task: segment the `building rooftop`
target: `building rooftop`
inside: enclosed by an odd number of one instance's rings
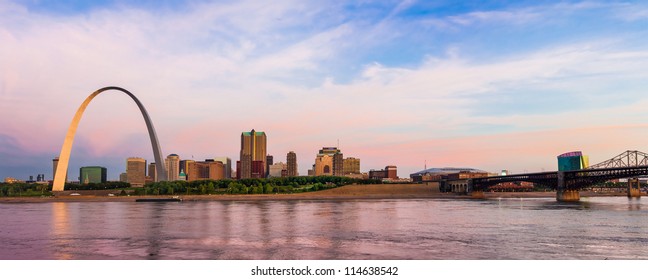
[[[261,136],[265,134],[265,132],[259,131],[255,131],[255,135],[257,136]],[[251,132],[242,132],[242,135],[247,136],[251,136]]]
[[[559,155],[558,158],[568,157],[583,156],[582,152],[580,151],[572,151],[574,152],[570,152]]]
[[[319,150],[318,156],[327,155],[340,154],[341,152],[341,150],[336,147],[323,147],[323,148]]]

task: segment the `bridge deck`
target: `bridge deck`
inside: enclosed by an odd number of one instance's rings
[[[468,185],[471,185],[472,190],[484,191],[489,187],[501,183],[522,181],[535,183],[556,189],[564,189],[577,190],[599,183],[615,179],[629,178],[648,175],[648,164],[643,166],[604,168],[588,169],[569,171],[560,171],[533,173],[518,174],[502,176],[496,176],[470,179]]]

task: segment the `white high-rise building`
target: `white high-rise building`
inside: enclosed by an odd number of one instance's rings
[[[269,177],[283,177],[287,176],[287,164],[280,162],[276,163],[275,163],[269,166]]]

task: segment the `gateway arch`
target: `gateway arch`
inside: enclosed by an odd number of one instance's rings
[[[156,172],[158,177],[158,181],[167,181],[167,174],[163,164],[162,154],[155,130],[148,114],[141,102],[130,92],[119,87],[110,86],[99,89],[88,96],[78,109],[69,127],[60,153],[58,165],[54,176],[53,191],[63,191],[70,157],[71,150],[78,124],[86,108],[89,104],[96,96],[105,91],[112,90],[120,91],[130,96],[137,105],[141,112],[146,124],[148,131],[156,163]]]

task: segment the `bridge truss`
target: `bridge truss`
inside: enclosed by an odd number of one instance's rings
[[[536,183],[553,189],[576,190],[615,179],[639,177],[648,175],[648,154],[638,151],[629,150],[613,158],[592,166],[586,169],[570,171],[561,171],[534,173],[487,177],[470,179],[468,185],[471,190],[483,191],[490,187],[501,183],[522,181]]]
[[[594,165],[588,167],[587,169],[595,169],[614,168],[629,167],[644,166],[648,166],[648,154],[640,151],[634,150],[628,150],[623,153],[610,159]]]
[[[630,166],[628,167],[602,168],[594,169],[588,169],[564,172],[564,188],[567,189],[576,190],[615,179],[630,178],[644,176],[648,175],[648,166]]]
[[[648,175],[648,166],[637,166],[633,167],[626,167],[587,169],[572,171],[563,171],[522,174],[504,176],[500,176],[477,178],[473,178],[470,183],[472,190],[483,191],[490,187],[501,183],[522,181],[535,183],[543,185],[553,189],[559,189],[576,190],[611,180],[616,179],[644,176]]]

